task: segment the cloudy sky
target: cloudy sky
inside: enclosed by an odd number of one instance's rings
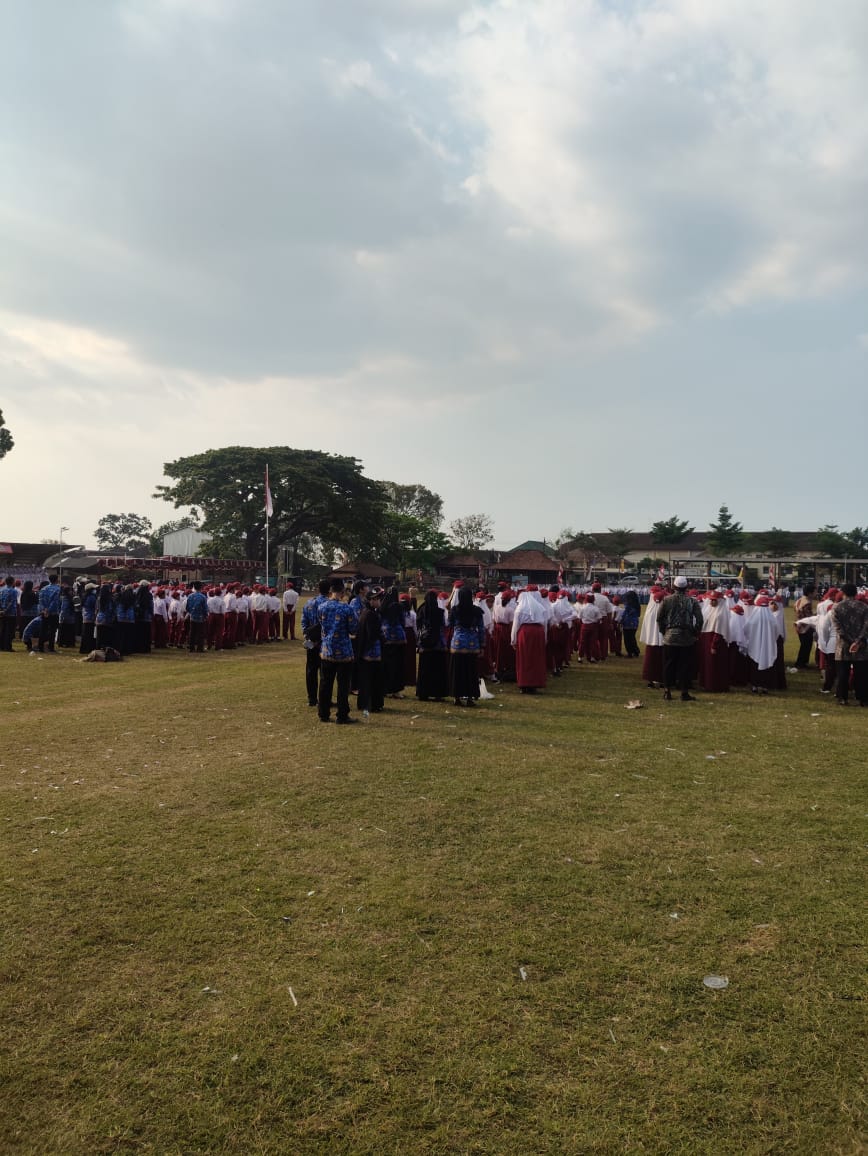
[[[370,477],[422,483],[444,495],[447,518],[480,511],[495,518],[497,545],[556,535],[560,529],[645,528],[675,513],[704,529],[723,501],[748,528],[868,524],[865,496],[868,414],[868,5],[864,0],[228,0],[0,0],[0,406],[17,444],[0,465],[3,540],[41,540],[67,525],[66,541],[89,543],[103,513],[135,511],[162,523],[176,511],[151,497],[166,461],[222,445],[288,445],[358,456]]]

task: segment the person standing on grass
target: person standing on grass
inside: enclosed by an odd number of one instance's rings
[[[480,695],[478,667],[479,656],[483,653],[485,645],[485,629],[483,611],[475,604],[470,587],[465,585],[459,588],[457,597],[450,612],[449,621],[452,631],[450,643],[450,691],[456,706],[474,706]],[[543,663],[546,655],[543,650]]]
[[[844,583],[841,588],[843,599],[835,604],[829,612],[832,616],[837,636],[836,657],[836,672],[837,682],[836,697],[839,705],[848,705],[851,667],[853,672],[853,688],[855,697],[861,707],[868,707],[868,604],[857,597],[857,587],[852,583]]]
[[[416,697],[421,701],[432,699],[439,702],[449,694],[448,657],[445,623],[445,612],[438,604],[437,591],[429,590],[417,614],[418,671],[416,685]]]
[[[285,641],[289,633],[290,640],[296,640],[295,628],[296,624],[296,609],[299,598],[299,593],[295,588],[293,582],[287,582],[282,598],[283,611],[282,636]]]
[[[804,586],[802,594],[795,604],[795,629],[799,637],[799,650],[795,663],[796,669],[803,670],[808,668],[810,662],[811,650],[814,640],[814,627],[804,624],[802,620],[814,617],[813,600],[816,587],[809,583]]]
[[[545,688],[547,680],[546,663],[546,616],[541,603],[532,590],[528,589],[519,594],[512,624],[511,641],[516,653],[516,682],[522,694],[536,694],[538,689]]]
[[[188,648],[190,653],[196,652],[203,653],[204,651],[208,618],[208,600],[202,591],[202,584],[199,580],[192,583],[192,591],[187,597],[185,609],[185,615],[189,625]]]
[[[318,706],[318,690],[320,671],[320,649],[322,633],[318,617],[320,605],[328,599],[330,586],[328,579],[321,579],[318,585],[318,594],[307,601],[303,609],[301,623],[306,655],[305,680],[309,707]]]
[[[39,594],[39,612],[42,619],[42,626],[39,639],[38,650],[43,653],[46,642],[51,653],[55,651],[55,640],[58,628],[61,603],[61,592],[57,575],[50,575],[48,584],[42,587]]]
[[[7,576],[4,584],[0,590],[0,650],[10,652],[14,649],[12,643],[15,635],[18,623],[18,593],[15,587],[14,577]]]
[[[397,587],[391,587],[382,599],[380,612],[382,621],[381,632],[383,644],[384,694],[394,698],[404,698],[403,691],[405,685],[404,656],[406,637],[404,626],[404,611],[399,598]]]
[[[344,600],[344,584],[340,578],[332,579],[327,598],[319,605],[318,620],[321,630],[320,659],[320,679],[318,705],[319,722],[329,723],[332,691],[337,681],[337,708],[336,723],[344,725],[357,721],[349,717],[349,693],[355,656],[352,637],[358,629],[359,620],[353,610]]]
[[[672,700],[672,688],[679,687],[682,701],[695,701],[690,693],[691,683],[695,666],[696,646],[702,627],[702,612],[698,602],[687,594],[687,579],[681,574],[674,581],[675,592],[664,599],[658,612],[657,625],[663,639],[664,699]]]
[[[621,619],[621,626],[625,651],[628,658],[639,657],[640,652],[636,640],[636,636],[639,625],[641,610],[638,594],[633,590],[627,590],[623,597],[623,613]]]
[[[356,656],[355,668],[358,690],[357,706],[364,716],[382,711],[384,706],[381,625],[379,610],[380,596],[379,591],[370,591],[359,615],[354,649]],[[355,597],[349,606],[355,611]]]

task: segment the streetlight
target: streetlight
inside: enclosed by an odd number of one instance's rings
[[[69,530],[69,526],[60,525],[59,543],[61,559],[58,568],[58,579],[62,578],[62,565],[63,543],[63,533]]]

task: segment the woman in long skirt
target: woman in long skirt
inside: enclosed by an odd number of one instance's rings
[[[452,636],[450,646],[450,692],[457,706],[473,706],[480,695],[477,665],[479,656],[483,651],[485,643],[485,630],[483,614],[480,608],[474,605],[472,592],[467,585],[459,589],[457,602],[450,613],[449,621],[452,628]]]
[[[417,634],[418,668],[416,683],[416,697],[423,702],[432,699],[439,701],[449,695],[449,671],[445,627],[445,612],[438,606],[437,593],[432,590],[427,593],[424,601],[417,613],[416,630]]]

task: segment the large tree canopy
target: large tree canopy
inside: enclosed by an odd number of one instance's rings
[[[370,539],[381,518],[383,495],[377,483],[364,477],[358,459],[280,446],[261,448],[235,446],[212,450],[166,463],[163,471],[175,484],[159,486],[156,495],[178,507],[195,507],[201,514],[200,528],[209,535],[208,551],[220,557],[265,558],[265,471],[267,465],[274,510],[269,527],[271,549],[283,545],[295,547],[306,534],[329,548],[340,547],[353,554],[359,541]]]
[[[149,539],[152,531],[151,522],[147,517],[131,513],[124,514],[107,514],[101,518],[94,532],[99,550],[108,552],[115,551],[140,554],[150,549]]]
[[[492,518],[486,514],[481,513],[468,515],[454,520],[449,524],[449,534],[458,549],[471,552],[479,550],[492,539],[494,532],[494,523]]]
[[[385,496],[387,509],[391,513],[420,520],[429,523],[436,531],[443,520],[443,502],[441,496],[420,484],[401,484],[389,481],[378,482]]]

